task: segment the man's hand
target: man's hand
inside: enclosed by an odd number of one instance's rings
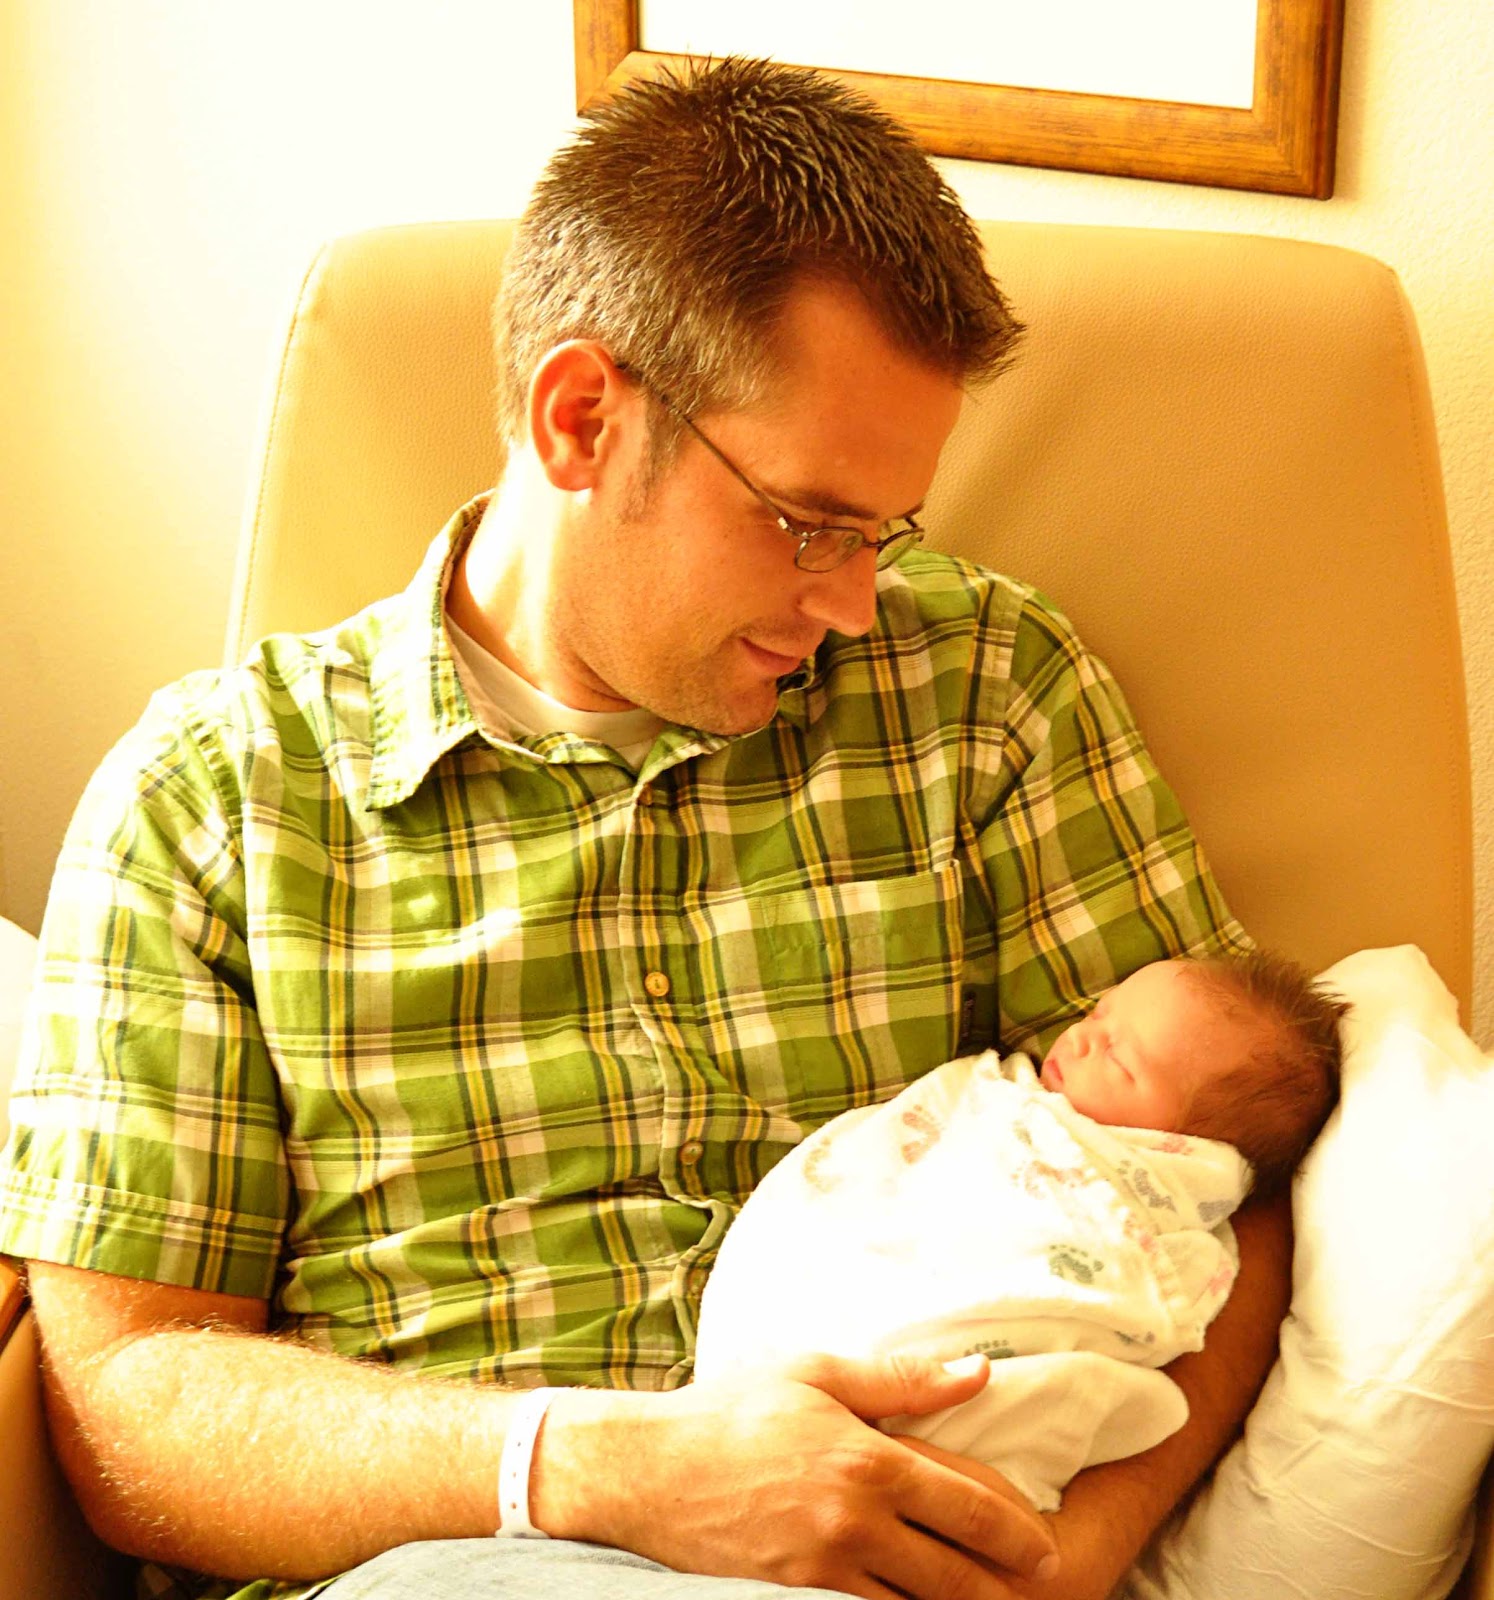
[[[1032,1576],[1056,1550],[1052,1534],[1024,1498],[988,1468],[878,1433],[868,1420],[891,1414],[924,1414],[971,1397],[987,1380],[985,1361],[958,1375],[924,1359],[860,1362],[817,1356],[782,1367],[700,1383],[667,1395],[621,1395],[572,1390],[557,1398],[544,1425],[532,1479],[531,1506],[536,1525],[553,1535],[623,1546],[681,1570],[714,1575],[749,1576],[888,1600],[900,1592],[917,1600],[1006,1600],[1016,1592],[997,1573]]]

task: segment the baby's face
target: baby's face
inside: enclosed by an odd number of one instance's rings
[[[1100,1123],[1180,1131],[1199,1079],[1238,1061],[1254,1042],[1255,1029],[1221,1005],[1217,996],[1178,961],[1149,964],[1103,995],[1093,1012],[1060,1035],[1041,1067],[1042,1086],[1063,1095],[1076,1109]]]

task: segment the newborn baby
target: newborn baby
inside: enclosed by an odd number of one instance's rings
[[[1228,1218],[1251,1186],[1268,1191],[1286,1182],[1329,1113],[1337,1095],[1339,1004],[1289,961],[1259,953],[1233,960],[1167,960],[1139,969],[1060,1036],[1038,1070],[1025,1056],[988,1053],[939,1066],[887,1103],[846,1112],[812,1134],[765,1178],[727,1234],[701,1304],[695,1377],[812,1352],[865,1356],[899,1351],[948,1360],[981,1351],[995,1362],[986,1389],[970,1401],[926,1417],[884,1418],[886,1431],[914,1435],[996,1467],[1041,1510],[1056,1509],[1064,1486],[1081,1467],[1148,1449],[1187,1420],[1183,1393],[1156,1368],[1203,1344],[1204,1330],[1228,1297],[1238,1262]]]

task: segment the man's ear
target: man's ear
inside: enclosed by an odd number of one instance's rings
[[[535,454],[552,486],[577,493],[595,487],[600,473],[616,447],[620,412],[633,391],[604,346],[592,340],[571,340],[551,348],[537,365],[529,386],[529,433]]]

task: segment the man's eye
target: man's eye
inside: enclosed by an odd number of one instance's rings
[[[832,526],[830,522],[823,518],[810,517],[806,518],[793,517],[792,519],[796,527],[805,533],[811,535],[817,534]]]
[[[781,522],[786,522],[793,533],[802,538],[812,537],[820,531],[824,524],[819,522],[804,519],[784,511],[781,518]],[[781,525],[779,519],[769,516],[764,507],[764,513],[767,520],[777,526]]]

